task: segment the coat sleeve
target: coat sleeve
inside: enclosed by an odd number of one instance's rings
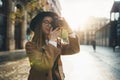
[[[33,67],[40,71],[50,70],[53,66],[54,62],[59,54],[60,54],[57,48],[50,44],[47,45],[43,47],[39,50],[37,49],[35,44],[32,43],[34,42],[29,42],[27,43],[26,44],[26,52],[29,58],[31,67]]]
[[[76,38],[73,38],[69,37],[69,44],[65,45],[62,46],[62,50],[60,51],[62,51],[62,55],[69,55],[77,53],[80,51],[80,46],[78,45],[80,45],[77,35]]]

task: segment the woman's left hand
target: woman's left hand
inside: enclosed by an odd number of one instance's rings
[[[27,52],[27,53],[31,53],[32,51],[33,50],[37,48],[37,47],[34,42],[27,42],[25,46],[25,48]]]

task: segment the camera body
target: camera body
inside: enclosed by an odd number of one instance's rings
[[[69,44],[68,34],[67,29],[66,31],[63,27],[61,30],[61,35],[60,33],[59,39],[60,39],[62,44]]]
[[[53,28],[53,30],[57,28],[58,27],[62,27],[63,25],[63,21],[61,20],[55,19],[57,20],[53,20],[55,21],[51,23],[51,24]]]

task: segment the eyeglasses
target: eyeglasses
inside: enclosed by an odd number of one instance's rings
[[[42,23],[50,27],[52,27],[52,24],[47,20],[43,20],[43,22]]]

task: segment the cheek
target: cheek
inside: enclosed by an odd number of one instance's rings
[[[43,33],[45,33],[45,28],[44,27],[40,28],[42,29]]]
[[[48,35],[49,33],[50,35],[50,29],[43,27],[42,28],[43,33]]]

